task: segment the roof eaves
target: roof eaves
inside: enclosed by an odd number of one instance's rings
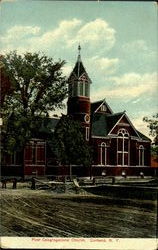
[[[136,130],[140,136],[142,138],[140,139],[146,140],[151,142],[152,140],[148,137],[141,133],[140,131]]]
[[[140,137],[140,136],[136,129],[135,128],[133,124],[128,117],[126,113],[125,115],[129,123],[136,133],[138,137],[139,139]]]

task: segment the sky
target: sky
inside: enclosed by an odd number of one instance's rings
[[[158,110],[158,78],[157,74],[158,44],[158,27],[157,12],[158,8],[156,2],[130,1],[123,2],[108,1],[68,1],[10,0],[1,0],[0,19],[1,19],[0,34],[0,53],[4,54],[12,50],[17,50],[18,53],[31,52],[43,52],[55,60],[62,59],[66,61],[63,71],[68,77],[72,70],[77,59],[79,42],[81,46],[81,58],[88,74],[92,81],[91,90],[91,102],[106,98],[105,99],[114,112],[120,112],[126,110],[126,113],[136,128],[148,136],[149,131],[146,124],[142,121],[144,116],[153,116]],[[67,112],[63,110],[54,112],[57,114]]]

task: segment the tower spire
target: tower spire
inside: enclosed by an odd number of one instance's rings
[[[78,73],[77,74],[79,78],[80,67],[81,57],[81,53],[80,55],[81,47],[79,42],[78,49],[78,57],[77,62],[78,60]]]
[[[79,42],[78,49],[78,55],[80,56],[81,47]]]
[[[78,60],[76,61],[80,62],[81,60],[81,47],[79,43],[78,48]]]

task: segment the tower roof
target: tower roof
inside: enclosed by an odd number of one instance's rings
[[[85,75],[85,76],[90,83],[91,83],[91,81],[82,62],[81,57],[80,50],[81,52],[81,47],[79,44],[78,49],[78,55],[77,60],[72,72],[71,73],[69,79],[70,79],[72,75],[79,80],[80,80],[80,78],[84,73]]]

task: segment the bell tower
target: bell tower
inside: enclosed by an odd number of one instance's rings
[[[68,115],[70,115],[76,120],[80,121],[82,126],[85,130],[85,138],[88,142],[89,140],[90,120],[90,87],[91,81],[85,69],[81,60],[81,48],[79,44],[78,49],[78,54],[77,61],[68,79],[68,86],[69,92],[67,106],[67,111]]]

